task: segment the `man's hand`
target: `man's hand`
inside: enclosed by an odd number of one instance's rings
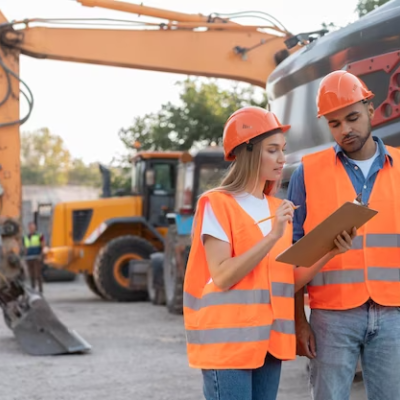
[[[304,321],[296,323],[296,337],[297,341],[296,350],[297,355],[301,356],[305,356],[310,359],[316,358],[316,351],[315,338],[310,326],[308,322],[305,319]]]
[[[335,247],[330,253],[332,257],[334,257],[339,254],[342,254],[346,252],[352,248],[352,241],[357,235],[357,231],[355,227],[353,227],[350,235],[345,231],[338,235],[336,239],[334,241]]]

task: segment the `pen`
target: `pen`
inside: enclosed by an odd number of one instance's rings
[[[256,222],[255,221],[255,225],[256,225],[271,219],[275,217],[275,215],[273,215]],[[294,206],[294,210],[298,209],[301,206]]]

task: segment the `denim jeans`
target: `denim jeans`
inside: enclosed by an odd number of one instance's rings
[[[400,307],[383,307],[370,300],[362,306],[353,309],[342,311],[332,311],[315,309],[311,310],[310,323],[316,339],[316,358],[310,361],[310,383],[313,400],[349,400],[351,387],[357,363],[360,357],[365,388],[369,400],[393,400],[400,399]]]
[[[203,392],[206,400],[275,400],[277,396],[281,372],[281,361],[268,354],[262,368],[244,370],[246,369],[206,370],[202,370],[203,378]]]

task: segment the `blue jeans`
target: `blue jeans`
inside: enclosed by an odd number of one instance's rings
[[[371,301],[367,301],[364,305],[350,310],[340,311],[332,311],[315,309],[311,310],[310,323],[316,339],[316,358],[310,361],[310,382],[313,400],[348,400],[357,364],[360,356],[365,388],[369,400],[393,400],[400,399],[400,307],[383,307]]]
[[[281,372],[281,361],[268,354],[262,367],[255,369],[202,370],[203,378],[203,392],[206,400],[275,400],[277,396]]]

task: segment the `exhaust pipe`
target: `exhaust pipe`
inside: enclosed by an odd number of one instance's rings
[[[111,176],[110,169],[109,169],[105,166],[103,164],[99,163],[99,168],[100,172],[102,175],[102,197],[105,198],[111,197]]]

